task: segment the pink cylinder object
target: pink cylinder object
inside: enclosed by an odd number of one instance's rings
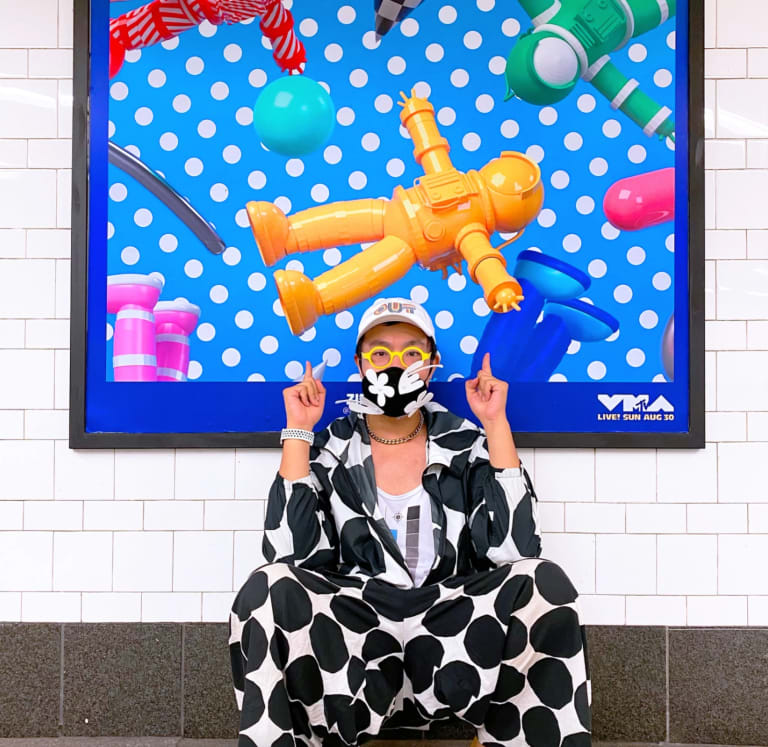
[[[161,278],[153,275],[127,274],[107,276],[107,312],[116,314],[113,341],[113,365],[115,381],[157,381],[157,368],[155,334],[155,322],[152,310],[157,302],[164,283]]]
[[[633,231],[673,220],[675,212],[675,168],[666,168],[622,179],[614,183],[608,190],[604,198],[603,208],[608,221],[619,230]]]
[[[156,336],[157,381],[187,381],[190,353],[189,336],[196,326],[200,315],[200,308],[184,299],[177,299],[173,301],[162,301],[157,303],[154,308]]]

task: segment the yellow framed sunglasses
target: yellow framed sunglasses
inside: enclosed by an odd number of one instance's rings
[[[402,365],[406,368],[416,362],[429,359],[430,353],[417,346],[411,346],[407,347],[401,351],[394,351],[383,345],[377,345],[369,351],[361,353],[362,358],[369,362],[374,368],[386,368],[390,365],[395,357],[399,358]]]

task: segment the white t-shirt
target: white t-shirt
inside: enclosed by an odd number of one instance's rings
[[[419,485],[412,490],[400,495],[389,494],[377,486],[379,505],[386,522],[393,534],[414,580],[415,586],[420,586],[430,571],[435,558],[430,498],[423,486]]]

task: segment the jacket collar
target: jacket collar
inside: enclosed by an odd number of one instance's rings
[[[366,457],[370,455],[370,436],[362,413],[350,412],[344,417],[332,422],[321,432],[316,434],[315,446],[331,453],[339,461],[345,465],[351,457],[353,463],[362,463]],[[455,431],[480,430],[476,424],[451,412],[437,401],[431,400],[421,406],[424,412],[428,449],[425,473],[435,470],[439,466],[456,471],[451,465],[454,452],[441,446],[439,442],[444,435]],[[375,495],[375,483],[372,487]]]
[[[442,405],[431,399],[422,406],[425,418],[425,425],[427,432],[427,462],[425,472],[430,472],[435,465],[440,465],[446,468],[451,469],[452,453],[439,445],[438,439],[445,434],[458,429],[476,428],[475,424],[452,413]],[[366,453],[370,455],[370,436],[362,414],[353,412],[348,415],[352,427],[361,438],[363,447]],[[327,444],[325,448],[331,446],[331,450],[334,450],[331,444]],[[339,452],[335,451],[337,457],[342,456]]]

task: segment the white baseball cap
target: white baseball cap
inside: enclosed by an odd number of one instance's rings
[[[369,329],[381,323],[393,321],[411,324],[422,330],[430,339],[435,340],[435,331],[431,318],[423,306],[409,299],[398,297],[378,298],[364,313],[359,324],[356,343],[358,342]]]

